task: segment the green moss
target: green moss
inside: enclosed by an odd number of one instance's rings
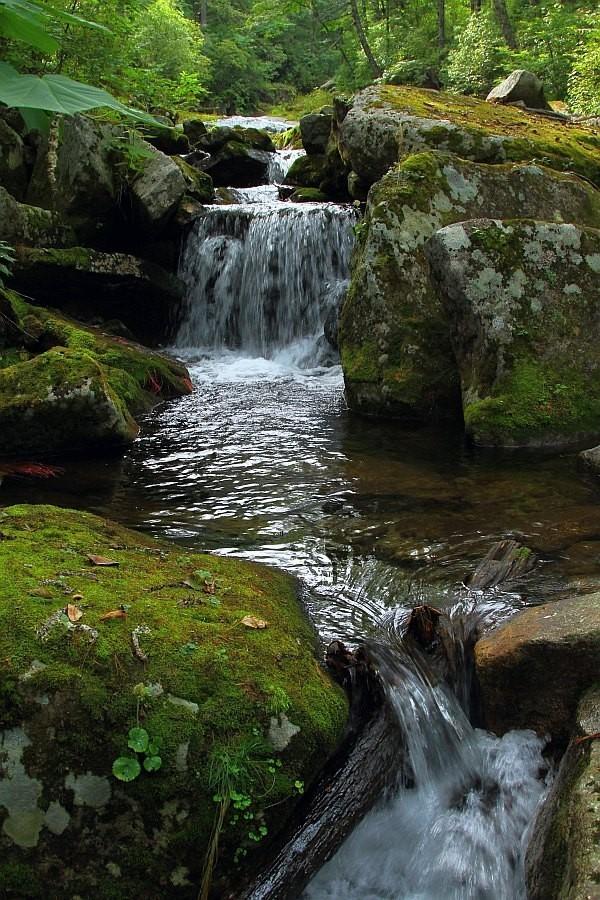
[[[378,370],[378,349],[375,342],[369,340],[360,345],[356,346],[345,344],[341,351],[341,360],[345,377],[352,382],[370,382],[377,378]]]
[[[371,108],[388,108],[411,115],[432,119],[449,120],[450,127],[442,122],[427,131],[428,144],[471,157],[472,151],[465,153],[464,136],[470,139],[476,148],[491,136],[501,136],[505,159],[512,161],[533,161],[561,171],[572,171],[581,174],[600,186],[600,137],[583,127],[570,125],[512,107],[488,103],[475,98],[407,86],[382,85],[377,88],[378,99],[369,104]],[[462,135],[451,126],[459,125]]]
[[[318,188],[320,184],[326,176],[328,167],[327,161],[327,157],[323,155],[307,155],[298,158],[291,166],[286,176],[286,183],[303,187],[309,187]]]
[[[191,196],[203,203],[210,203],[214,198],[214,190],[212,178],[206,173],[188,164],[180,156],[173,156],[173,160],[181,170],[186,180],[188,187],[188,191]]]
[[[325,194],[321,192],[318,188],[296,188],[290,196],[291,201],[300,203],[307,202],[326,202],[328,198]]]
[[[4,700],[13,708],[15,686],[36,659],[45,666],[19,686],[24,700],[46,694],[50,705],[35,708],[26,725],[31,744],[26,750],[25,763],[43,782],[47,801],[59,795],[67,773],[91,772],[111,779],[117,807],[119,790],[134,807],[133,826],[124,842],[116,839],[123,822],[112,831],[104,826],[102,841],[94,840],[94,859],[87,858],[86,837],[60,842],[62,870],[72,869],[81,883],[78,891],[87,897],[96,879],[107,882],[105,862],[118,863],[123,873],[113,896],[124,899],[132,889],[147,898],[170,897],[169,873],[178,865],[188,866],[197,885],[216,810],[209,779],[217,747],[247,755],[256,774],[245,781],[255,813],[263,809],[270,832],[278,830],[294,800],[294,780],[310,781],[342,735],[347,712],[346,697],[325,675],[315,660],[315,637],[299,605],[293,580],[281,573],[236,559],[208,556],[153,541],[92,515],[47,506],[6,508],[1,514],[0,568],[5,574],[0,585],[0,652],[10,683]],[[111,765],[116,756],[127,754],[127,732],[139,716],[141,725],[161,743],[162,770],[121,786],[111,777]],[[278,755],[266,743],[274,693],[289,700],[288,717],[302,731],[280,755],[281,765],[271,777],[268,760]],[[36,633],[49,616],[72,601],[83,611],[82,622],[98,631],[98,639],[92,644],[57,627],[43,643]],[[243,821],[227,825],[222,841],[224,869],[250,826]],[[44,830],[40,847],[27,858],[32,872],[42,871],[44,853],[57,853],[56,840]],[[196,570],[209,570],[217,586],[215,595],[191,588]],[[159,811],[175,800],[186,810],[167,833]],[[161,685],[157,695],[138,706],[133,689],[139,683]],[[138,626],[149,629],[139,637],[147,662],[141,662],[132,651],[132,630]],[[47,716],[58,716],[61,722],[49,755],[46,734]],[[112,558],[119,567],[90,566],[88,553]],[[268,622],[266,629],[252,629],[241,624],[246,615]],[[197,714],[168,700],[169,695],[197,705]],[[126,617],[102,621],[105,612],[126,608]],[[6,863],[20,862],[18,849],[8,849]],[[163,834],[160,841],[149,840],[154,830]],[[40,596],[40,586],[51,596]]]

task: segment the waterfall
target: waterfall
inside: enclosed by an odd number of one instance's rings
[[[541,753],[546,742],[531,732],[511,732],[500,738],[472,727],[458,699],[434,673],[425,656],[399,641],[395,646],[372,645],[372,656],[377,662],[387,698],[400,726],[408,761],[407,769],[399,773],[397,790],[366,817],[336,854],[315,877],[303,895],[306,900],[486,900],[526,900],[523,859],[529,825],[546,789],[540,773],[546,767]]]
[[[180,275],[187,287],[185,312],[176,343],[179,348],[238,349],[249,355],[272,358],[286,348],[303,344],[307,365],[316,364],[323,344],[323,325],[328,314],[339,301],[348,277],[350,255],[354,240],[353,225],[356,215],[352,209],[331,204],[296,204],[277,201],[208,207],[196,222],[182,253]]]

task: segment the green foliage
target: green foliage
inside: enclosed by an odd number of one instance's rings
[[[112,772],[115,778],[121,781],[128,782],[135,780],[139,776],[141,769],[139,761],[133,757],[129,756],[127,757],[120,757],[115,760],[112,767]]]
[[[144,770],[148,772],[158,771],[162,765],[162,760],[159,754],[159,744],[156,739],[152,739],[146,730],[138,725],[129,730],[127,747],[137,754],[144,754],[143,765]],[[112,772],[116,779],[127,782],[132,781],[138,777],[142,769],[137,755],[135,756],[120,756],[113,762]],[[143,695],[138,692],[138,699]]]
[[[455,91],[466,94],[486,94],[491,88],[499,72],[500,62],[500,37],[496,26],[490,15],[484,12],[471,15],[466,26],[459,36],[456,46],[448,55],[447,74],[448,87]]]
[[[571,74],[568,81],[568,102],[573,111],[581,114],[596,116],[600,115],[600,28],[590,14],[586,21],[587,28],[581,32],[581,38],[578,48],[578,54]]]

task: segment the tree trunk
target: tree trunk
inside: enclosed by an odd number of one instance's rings
[[[506,44],[510,49],[518,49],[518,44],[513,26],[511,22],[506,4],[506,0],[492,0],[494,13]]]
[[[352,18],[355,31],[362,49],[369,63],[373,76],[379,78],[383,74],[383,70],[377,61],[369,44],[358,9],[357,0],[350,0],[350,5]]]
[[[437,0],[437,17],[438,39],[438,47],[443,48],[446,46],[446,35],[445,12],[445,0]]]

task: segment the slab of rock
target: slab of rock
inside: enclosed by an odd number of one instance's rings
[[[0,189],[0,239],[14,246],[18,244],[31,245],[43,245],[49,247],[69,246],[75,242],[75,236],[71,228],[65,224],[59,214],[46,209],[25,204],[19,202],[1,186]]]
[[[177,277],[156,264],[125,253],[107,253],[83,247],[72,247],[68,249],[35,249],[18,247],[11,283],[17,289],[34,298],[37,303],[60,309],[77,319],[88,322],[99,318],[103,320],[120,320],[142,342],[152,345],[164,342],[175,325],[185,287]]]
[[[201,120],[195,119],[191,119],[183,121],[183,128],[184,134],[188,137],[190,145],[194,147],[203,136],[206,135],[208,130],[205,124]]]
[[[519,220],[503,222],[483,218],[442,228],[429,240],[426,250],[451,329],[453,347],[460,372],[464,420],[467,432],[478,445],[503,447],[564,446],[600,436],[600,231],[572,225]]]
[[[181,170],[174,160],[155,149],[151,158],[145,161],[141,172],[130,185],[130,192],[134,219],[146,234],[157,234],[175,214],[178,206],[186,191],[186,180]]]
[[[526,70],[520,69],[514,71],[490,91],[486,99],[488,102],[507,103],[523,102],[527,108],[536,109],[551,110],[550,106],[545,99],[542,81],[533,73]]]
[[[479,165],[446,153],[432,151],[414,155],[395,167],[371,189],[364,222],[360,224],[349,293],[343,307],[340,322],[340,347],[349,406],[365,415],[385,415],[416,423],[442,417],[461,418],[458,370],[451,346],[449,327],[438,293],[430,280],[424,245],[436,230],[448,224],[484,215],[500,218],[523,216],[593,225],[600,222],[600,193],[583,180],[535,165]]]
[[[596,476],[600,476],[600,446],[599,446],[582,451],[578,457],[578,462],[579,468]]]
[[[600,159],[597,136],[590,129],[569,127],[547,118],[506,106],[494,106],[482,100],[409,86],[384,85],[370,86],[357,94],[348,106],[337,102],[333,132],[342,158],[367,186],[382,177],[395,162],[409,154],[429,149],[455,153],[465,159],[494,164],[510,161],[544,160],[545,165],[561,171],[575,171],[600,185]]]
[[[526,855],[527,897],[531,900],[600,900],[600,844],[598,837],[600,826],[600,691],[598,684],[586,693],[579,704],[573,736],[548,796],[536,819]]]
[[[310,113],[300,119],[299,124],[303,147],[308,155],[325,154],[332,130],[333,115],[330,113]]]
[[[254,148],[237,139],[228,141],[212,152],[210,158],[202,164],[203,169],[208,172],[216,186],[248,187],[268,183],[271,158],[271,153],[266,151]]]
[[[22,200],[25,195],[29,178],[29,171],[26,158],[26,150],[21,137],[4,119],[0,117],[0,184],[6,189],[18,200]]]
[[[577,706],[582,693],[594,684],[600,670],[600,593],[592,593],[526,609],[518,613],[508,622],[495,629],[478,641],[475,647],[476,670],[480,685],[486,727],[500,735],[511,729],[532,728],[540,735],[549,734],[556,741],[566,743],[574,729]]]

